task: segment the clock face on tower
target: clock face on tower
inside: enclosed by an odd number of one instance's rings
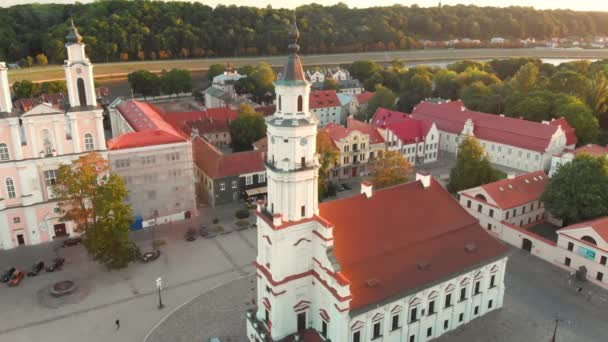
[[[76,73],[79,74],[83,73],[82,72],[82,69],[79,67],[76,68]]]

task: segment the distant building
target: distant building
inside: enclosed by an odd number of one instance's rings
[[[388,110],[384,108],[378,108],[371,120],[373,126],[377,127],[386,142],[387,150],[392,151],[397,151],[402,154],[407,159],[410,164],[415,165],[423,164],[436,161],[438,156],[439,142],[439,132],[435,124],[430,121],[415,119],[404,113]]]
[[[310,94],[309,107],[310,109],[319,120],[319,125],[322,127],[330,123],[341,124],[345,119],[342,112],[342,107],[338,97],[336,91],[332,90],[328,90],[324,91],[315,91]]]
[[[350,111],[353,115],[359,113],[363,113],[367,110],[367,106],[369,101],[373,96],[376,93],[372,92],[362,92],[364,93],[356,94],[351,103],[351,111]]]
[[[189,218],[196,215],[196,201],[194,183],[194,163],[192,157],[192,145],[188,136],[166,121],[161,112],[151,104],[132,100],[124,101],[119,99],[109,107],[114,139],[108,141],[108,158],[113,172],[122,177],[129,192],[127,202],[131,205],[137,224],[136,228]]]
[[[474,136],[479,140],[492,163],[524,171],[549,170],[552,156],[560,153],[568,146],[569,140],[566,133],[572,128],[565,121],[558,124],[542,123],[468,110],[460,100],[437,104],[426,102],[422,102],[415,107],[412,113],[413,118],[435,123],[439,132],[439,149],[451,153],[457,153],[460,143],[465,136]]]
[[[264,165],[265,152],[258,150],[233,153],[223,153],[204,139],[194,134],[192,142],[194,147],[194,160],[196,164],[196,178],[199,197],[213,207],[218,205],[237,202],[243,199],[253,197],[264,197],[266,193],[266,173]]]
[[[229,126],[232,121],[237,119],[238,115],[238,111],[227,108],[209,108],[203,111],[181,112],[166,112],[162,114],[168,121],[189,135],[194,131],[201,137],[205,139],[218,148],[225,148],[229,147],[231,143],[231,139]]]
[[[213,78],[212,85],[203,91],[205,106],[207,108],[213,108],[228,107],[232,109],[237,109],[242,104],[249,104],[253,106],[257,106],[257,104],[250,100],[245,96],[238,95],[235,90],[234,85],[239,79],[247,77],[239,74],[235,71],[227,71]]]
[[[501,45],[505,43],[507,41],[503,38],[499,37],[493,37],[495,38],[491,38],[490,43],[493,45]]]
[[[590,155],[596,157],[608,157],[608,147],[593,144],[589,144],[575,149],[566,149],[561,153],[553,156],[551,161],[551,165],[549,173],[550,178],[554,176],[561,166],[570,162],[577,156],[581,154],[585,154]]]

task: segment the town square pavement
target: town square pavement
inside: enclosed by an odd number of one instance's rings
[[[203,210],[200,216],[194,222],[186,221],[160,226],[155,230],[134,233],[134,240],[145,250],[150,248],[152,238],[165,240],[167,244],[161,248],[162,254],[159,259],[147,264],[135,263],[123,270],[109,271],[89,259],[82,245],[60,249],[59,253],[67,259],[63,271],[52,273],[44,272],[33,278],[25,278],[20,287],[10,288],[0,282],[0,341],[22,342],[39,341],[53,342],[58,341],[141,341],[154,326],[177,307],[218,286],[252,273],[256,250],[256,230],[252,228],[233,232],[210,239],[198,239],[192,242],[185,242],[184,233],[189,226],[198,226],[201,221],[208,222],[217,216],[226,230],[234,226],[234,207],[229,206],[218,211]],[[0,270],[10,267],[27,268],[36,260],[50,261],[55,254],[51,244],[23,247],[7,251],[0,251]],[[48,288],[54,282],[66,279],[75,280],[79,287],[76,293],[59,300],[48,295]],[[165,306],[162,310],[158,309],[157,277],[163,277],[162,299]],[[120,319],[120,330],[115,328],[115,319]]]

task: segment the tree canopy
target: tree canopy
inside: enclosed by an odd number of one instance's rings
[[[266,136],[266,125],[262,114],[257,112],[249,105],[244,104],[240,106],[239,111],[238,118],[230,123],[229,127],[231,138],[231,146],[235,152],[251,150],[253,149],[252,143]]]
[[[339,152],[334,145],[327,131],[319,130],[316,137],[316,151],[319,156],[319,160],[320,166],[319,171],[318,190],[319,201],[331,195],[332,189],[328,180],[330,169],[338,164]]]
[[[608,161],[604,158],[598,158],[583,154],[576,157],[572,162],[561,165],[550,181],[541,198],[547,210],[554,216],[563,220],[565,225],[567,225],[608,215]]]
[[[112,269],[125,267],[136,258],[139,251],[135,244],[129,239],[129,230],[132,219],[131,208],[124,203],[128,192],[121,177],[115,174],[110,174],[110,168],[107,161],[100,155],[94,152],[81,157],[69,164],[62,164],[57,171],[56,182],[52,189],[54,197],[59,201],[62,221],[73,221],[76,225],[76,231],[83,234],[83,243],[89,255],[95,260]]]
[[[384,151],[378,155],[378,156],[372,163],[372,180],[373,186],[377,189],[379,189],[405,182],[409,179],[413,171],[413,167],[412,166],[399,151]]]
[[[493,168],[482,147],[478,140],[473,137],[467,136],[461,141],[458,151],[456,164],[451,170],[449,179],[448,190],[453,193],[485,184],[496,181],[507,176],[501,171]]]
[[[370,98],[365,115],[366,116],[361,119],[366,120],[372,117],[376,110],[380,107],[389,109],[393,109],[395,105],[396,97],[394,93],[390,89],[380,86],[375,89],[376,90],[373,96]]]

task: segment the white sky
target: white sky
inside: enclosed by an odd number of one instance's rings
[[[471,4],[479,6],[532,6],[538,9],[555,9],[557,8],[579,10],[608,11],[608,1],[604,0],[538,0],[534,2],[527,0],[479,0],[475,1],[459,0],[443,0],[442,3],[451,5],[458,4]],[[282,7],[293,8],[299,5],[315,2],[325,5],[329,5],[341,2],[338,0],[283,0],[279,1],[257,0],[190,0],[204,3],[214,7],[218,4],[232,5],[230,4],[262,7],[266,7],[269,4],[274,7]],[[368,0],[341,0],[346,3],[351,7],[359,7],[384,6],[391,5],[396,3],[404,5],[418,4],[423,7],[436,6],[440,0],[397,1],[399,0],[376,0],[371,2]],[[18,4],[31,3],[74,3],[74,0],[0,0],[0,6],[6,7]],[[94,0],[80,0],[81,3],[91,2]]]

